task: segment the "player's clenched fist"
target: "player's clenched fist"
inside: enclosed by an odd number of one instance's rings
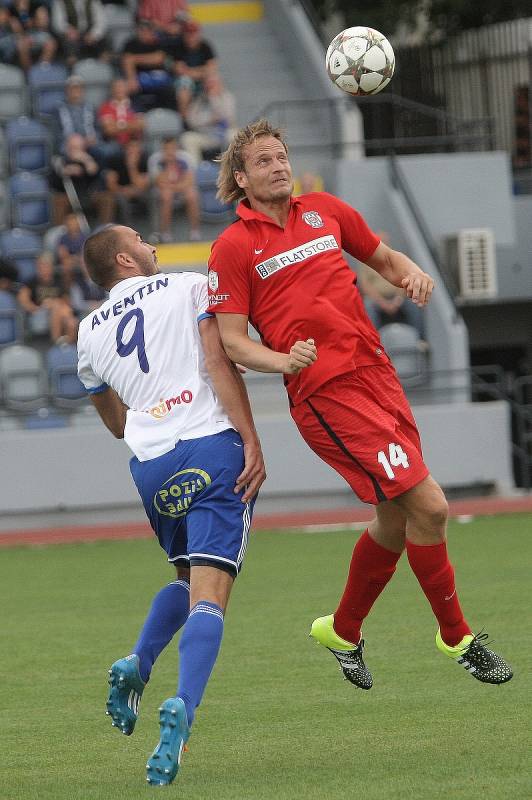
[[[305,341],[299,340],[292,346],[288,355],[288,366],[285,372],[291,374],[296,374],[316,361],[317,357],[317,349],[312,338]]]
[[[401,283],[406,292],[407,296],[418,306],[423,306],[428,303],[434,287],[434,281],[429,275],[421,271],[419,272],[416,271],[402,279]]]

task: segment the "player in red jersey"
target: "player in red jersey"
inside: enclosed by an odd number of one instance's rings
[[[221,161],[218,196],[225,202],[241,200],[237,208],[238,220],[226,229],[213,245],[209,266],[210,312],[215,312],[225,349],[232,360],[256,371],[283,373],[293,419],[310,447],[345,478],[361,500],[376,505],[376,516],[355,546],[344,593],[334,614],[314,620],[310,634],[337,657],[345,677],[360,688],[371,689],[372,677],[363,660],[362,622],[393,574],[403,549],[438,621],[437,647],[484,683],[503,683],[512,677],[511,667],[483,644],[486,634],[474,636],[461,610],[446,546],[447,504],[444,494],[425,466],[415,421],[394,369],[364,309],[354,274],[342,256],[342,248],[402,289],[413,303],[425,307],[433,289],[433,279],[410,259],[381,242],[354,208],[324,192],[292,197],[293,182],[287,149],[280,132],[263,119],[237,132]],[[261,336],[261,344],[248,337],[248,319]]]

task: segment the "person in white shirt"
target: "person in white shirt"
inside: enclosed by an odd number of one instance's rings
[[[109,292],[109,298],[81,321],[78,338],[78,373],[105,425],[118,438],[123,438],[134,453],[130,467],[151,524],[170,562],[175,564],[178,578],[158,592],[131,655],[116,661],[110,668],[108,710],[114,725],[128,736],[134,731],[141,696],[156,658],[181,626],[178,690],[160,708],[161,738],[147,764],[148,782],[155,785],[168,784],[175,778],[194,717],[216,659],[222,638],[224,614],[233,582],[241,567],[246,548],[255,497],[265,478],[264,463],[244,384],[238,370],[223,351],[215,318],[207,312],[207,277],[194,273],[160,274],[155,249],[129,227],[111,224],[91,234],[84,244],[84,261],[92,281]]]

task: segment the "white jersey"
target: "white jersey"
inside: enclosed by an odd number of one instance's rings
[[[233,426],[217,398],[205,366],[198,325],[208,315],[207,277],[197,273],[188,272],[129,278],[121,281],[111,289],[108,300],[81,321],[78,337],[78,373],[81,381],[91,395],[112,387],[128,408],[124,437],[127,444],[141,462],[171,451],[179,439],[191,439],[214,434]]]

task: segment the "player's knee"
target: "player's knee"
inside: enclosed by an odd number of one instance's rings
[[[439,491],[434,492],[422,510],[422,515],[425,519],[425,526],[433,532],[441,531],[441,538],[445,538],[445,530],[448,518],[449,510],[448,504],[442,491],[438,486]]]

